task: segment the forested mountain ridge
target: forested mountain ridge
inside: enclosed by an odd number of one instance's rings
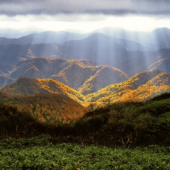
[[[100,90],[95,93],[92,93],[85,96],[86,103],[87,102],[96,102],[98,106],[99,105],[102,105],[109,102],[110,103],[118,102],[131,101],[145,101],[157,95],[170,91],[170,74],[168,73],[163,72],[159,70],[153,70],[151,71],[145,72],[136,74],[136,75],[129,79],[121,83],[118,83],[110,85]]]
[[[15,95],[18,94],[22,95],[23,94],[28,94],[45,93],[52,93],[65,95],[74,99],[74,100],[79,102],[84,100],[84,96],[73,89],[55,80],[51,79],[37,79],[20,77],[13,83],[11,83],[0,89],[2,91],[6,93]]]
[[[25,117],[27,113],[28,114],[35,119],[36,119],[41,122],[47,122],[52,121],[69,122],[72,120],[77,119],[83,116],[87,111],[88,110],[84,107],[78,102],[65,95],[54,93],[39,93],[30,95],[30,94],[19,95],[15,95],[2,92],[0,92],[0,102],[6,106],[11,107],[9,106],[15,107],[18,111],[25,112]]]
[[[23,78],[19,78],[13,83],[8,84],[4,87],[0,88],[0,90],[6,93],[15,95],[18,94],[32,94],[49,93],[66,95],[67,96],[78,102],[84,106],[87,107],[92,103],[96,105],[96,106],[108,104],[107,103],[111,103],[123,101],[145,101],[159,94],[161,94],[170,90],[170,74],[163,72],[159,70],[149,70],[151,71],[136,74],[136,75],[122,82],[109,85],[93,93],[85,94],[81,93],[81,90],[83,90],[83,87],[77,91],[64,84],[52,79],[43,79]],[[85,83],[88,85],[95,80],[96,77],[91,77],[90,81]],[[84,90],[93,90],[93,88],[89,89],[84,86]],[[100,83],[95,86],[103,85]],[[107,67],[104,68],[108,69]]]
[[[8,76],[11,80],[10,82],[14,81],[18,78],[22,77],[33,78],[50,78],[58,81],[76,90],[81,89],[81,92],[84,94],[95,92],[108,85],[121,82],[128,79],[129,78],[125,73],[120,70],[119,69],[107,66],[100,65],[96,66],[94,65],[95,63],[90,60],[84,59],[80,60],[76,60],[56,59],[51,59],[43,57],[37,57],[39,58],[34,58],[27,60],[20,61],[15,69],[8,74]],[[83,88],[89,86],[89,83],[93,88],[88,90]],[[2,82],[3,86],[5,85],[5,82]],[[104,81],[101,80],[103,79]]]

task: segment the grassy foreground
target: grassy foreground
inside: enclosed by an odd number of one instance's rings
[[[146,170],[157,169],[166,170],[170,169],[170,93],[165,93],[150,100],[143,103],[141,102],[129,102],[113,104],[95,110],[87,113],[81,118],[68,124],[67,123],[63,124],[57,120],[54,124],[40,122],[27,113],[19,112],[14,108],[3,105],[0,105],[1,112],[0,115],[0,139],[0,169],[25,169],[58,169],[56,170],[65,169],[75,170],[82,169],[120,169],[125,170],[142,169]]]
[[[28,139],[21,139],[17,140],[13,139],[9,140],[2,140],[0,143],[1,147],[0,160],[0,169],[9,170],[14,169],[18,170],[21,169],[42,170],[46,169],[48,170],[52,169],[59,170],[61,169],[66,170],[95,170],[100,169],[107,170],[111,169],[130,170],[146,170],[157,169],[166,170],[170,169],[170,147],[160,147],[155,145],[151,145],[147,147],[141,148],[130,149],[120,148],[113,148],[102,146],[92,146],[94,145],[84,146],[78,145],[74,143],[65,143],[56,145],[54,140],[58,140],[46,135],[40,135],[40,136]]]

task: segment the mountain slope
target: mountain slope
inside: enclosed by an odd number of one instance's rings
[[[87,60],[88,59],[74,60],[69,60],[58,58],[55,59],[43,57],[34,57],[29,59],[24,58],[20,58],[17,65],[16,66],[14,65],[1,63],[0,66],[0,74],[5,77],[9,77],[9,78],[13,79],[13,81],[20,77],[39,78],[50,78],[51,76],[55,76],[54,77],[61,71],[69,66],[73,65],[73,63],[75,63],[82,66],[83,68],[93,66],[97,64],[93,61]],[[5,85],[7,84],[6,81],[1,81],[0,83],[0,87]]]
[[[168,73],[162,72],[147,82],[147,83],[140,86],[135,90],[129,90],[123,92],[123,90],[122,93],[124,93],[125,94],[120,97],[118,97],[116,101],[115,99],[115,102],[122,101],[130,100],[137,101],[145,101],[152,98],[156,96],[170,91],[170,74]],[[124,92],[126,92],[126,95],[125,93]]]
[[[14,81],[16,80],[11,78],[10,78],[6,76],[0,74],[0,85],[5,86],[5,85],[13,82]]]
[[[18,65],[13,72],[10,73],[9,77],[16,79],[20,77],[37,78],[51,78],[60,82],[76,90],[80,89],[81,93],[85,94],[93,92],[95,92],[100,89],[107,86],[108,85],[121,82],[129,78],[128,77],[128,76],[120,70],[118,69],[106,66],[93,66],[93,62],[89,60],[86,59],[78,60],[53,59],[38,57],[39,58],[35,58],[28,60],[20,61]],[[94,88],[89,89],[89,85]],[[104,81],[101,80],[103,79]],[[86,89],[88,88],[89,90]]]
[[[168,38],[170,35],[170,29],[168,28],[160,28],[153,30],[155,31],[149,32],[130,31],[120,28],[105,27],[94,31],[93,33],[95,32],[102,33],[111,37],[118,38],[123,39],[121,38],[131,40],[139,43],[144,46],[144,49],[145,51],[149,49],[152,50],[158,50],[162,48],[170,48],[170,42]]]
[[[148,71],[151,66],[156,62],[159,62],[160,59],[166,58],[170,58],[170,54],[167,49],[163,49],[156,51],[146,51],[146,48],[139,44],[134,41],[130,41],[128,37],[116,38],[110,37],[100,33],[95,33],[85,38],[77,40],[67,41],[62,44],[53,43],[49,43],[45,42],[45,39],[39,44],[31,44],[32,42],[30,40],[30,44],[25,45],[13,44],[4,45],[0,45],[0,52],[1,50],[0,56],[1,64],[0,71],[8,74],[9,73],[14,70],[14,69],[19,63],[21,61],[27,60],[38,57],[60,58],[71,59],[88,59],[92,60],[97,63],[94,65],[106,65],[120,69],[124,72],[130,77],[134,76],[137,73],[141,72]],[[165,68],[162,66],[159,68],[163,71],[170,70],[166,68],[168,67],[168,63]],[[165,30],[165,34],[166,36],[170,33]],[[40,36],[43,40],[43,34],[45,35],[47,33],[42,33],[42,37]],[[55,39],[51,33],[50,37]],[[162,35],[159,33],[159,38]],[[155,43],[158,43],[156,38]],[[32,35],[28,36],[31,38]],[[17,44],[17,39],[15,39],[16,42]],[[160,48],[163,47],[158,45]],[[163,34],[162,36],[161,40],[163,38]],[[4,42],[6,40],[1,40]],[[144,40],[142,44],[144,44]]]
[[[45,44],[41,43],[43,44],[38,44],[30,45],[32,44],[24,45],[13,44],[5,45],[0,45],[0,52],[1,50],[0,56],[1,64],[10,64],[17,65],[20,60],[20,58],[29,59],[37,57],[43,57],[45,56],[51,58],[58,58],[62,57],[62,55],[59,50],[57,44]]]
[[[60,71],[66,68],[76,62],[78,64],[83,66],[84,68],[87,64],[87,66],[90,66],[91,62],[88,60],[69,60],[58,58],[54,59],[43,57],[39,57],[31,59],[20,61],[17,66],[9,75],[10,77],[15,78],[23,77],[38,78],[49,78],[53,75],[57,75]],[[30,72],[30,68],[34,68],[35,72],[37,72],[40,74],[34,77],[33,72]]]
[[[101,67],[95,74],[85,81],[83,85],[78,89],[79,92],[85,95],[90,94],[88,93],[93,93],[111,84],[119,83],[124,81],[128,79],[129,78],[125,73],[120,70],[119,69],[107,66],[101,66]]]
[[[67,67],[61,71],[56,75],[52,75],[51,78],[63,83],[77,90],[81,93],[85,95],[90,93],[95,92],[107,86],[108,85],[121,82],[128,79],[128,77],[125,73],[118,69],[107,66],[100,66],[102,65],[96,66],[87,66],[80,64],[82,63],[77,63],[77,61],[74,61]]]
[[[51,78],[63,83],[64,84],[69,85],[67,86],[71,87],[75,89],[78,89],[85,81],[96,73],[101,67],[102,66],[86,66],[81,64],[76,61],[73,61],[70,65],[61,71],[56,75],[52,75]]]
[[[148,68],[149,69],[158,69],[163,71],[166,72],[170,73],[170,49],[162,49],[158,51],[159,56],[156,61],[149,65]]]
[[[63,31],[54,32],[52,31],[47,31],[39,33],[23,33],[19,32],[16,34],[13,33],[13,37],[18,37],[16,36],[20,34],[20,38],[8,38],[7,34],[11,33],[12,32],[17,32],[10,29],[9,33],[7,30],[1,30],[0,39],[0,45],[18,44],[19,45],[35,44],[48,43],[59,43],[59,44],[63,43],[67,41],[84,39],[85,38],[93,34],[97,33],[101,33],[111,37],[115,39],[124,39],[126,43],[123,43],[128,46],[129,46],[128,50],[145,50],[143,51],[152,50],[158,50],[162,48],[170,48],[170,42],[168,38],[170,35],[170,29],[168,28],[158,28],[151,32],[149,32],[129,31],[121,28],[103,27],[105,28],[98,29],[86,34],[81,34],[77,32]],[[141,47],[139,44],[142,44],[142,49]],[[22,36],[22,35],[26,35],[27,36]]]
[[[126,40],[127,39],[117,39],[110,37],[107,36],[103,34],[95,33],[97,34],[93,34],[86,38],[81,40],[74,41],[70,41],[66,42],[61,45],[58,45],[58,47],[61,52],[66,58],[67,59],[75,58],[76,59],[85,59],[83,58],[91,59],[97,62],[98,65],[107,65],[113,67],[115,67],[121,70],[131,77],[140,72],[148,71],[148,66],[159,60],[161,58],[159,57],[164,58],[164,52],[161,51],[163,50],[153,51],[146,51],[145,52],[146,48],[137,43],[135,45],[135,42]],[[169,52],[167,57],[170,58]]]
[[[75,101],[67,96],[61,94],[51,93],[44,93],[32,95],[14,95],[12,96],[3,92],[0,92],[0,98],[1,104],[3,103],[6,107],[12,106],[14,107],[19,111],[26,113],[24,114],[29,113],[33,118],[38,117],[39,121],[41,122],[45,122],[49,123],[49,121],[51,120],[50,124],[51,123],[52,123],[56,120],[62,121],[62,118],[64,122],[70,122],[70,120],[77,119],[83,116],[87,111],[87,109],[85,108],[79,103]]]
[[[163,76],[162,78],[161,76],[162,74],[167,76],[170,75],[170,74],[162,72],[159,70],[154,70],[146,72],[137,74],[131,78],[121,83],[110,85],[100,90],[95,93],[90,94],[86,96],[86,101],[95,102],[112,102],[130,100],[137,100],[141,98],[144,99],[151,97],[152,95],[163,91],[166,92],[168,88],[169,90],[170,85],[168,80],[169,78],[164,79],[167,81],[163,81]],[[158,76],[158,80],[163,82],[161,85],[156,83],[149,86],[148,82],[152,82],[156,77],[157,76]],[[143,94],[145,93],[149,93],[147,95]]]
[[[90,78],[86,83],[88,86],[88,83],[95,87],[90,89],[86,88],[79,89],[79,91],[77,91],[55,80],[51,79],[40,79],[24,78],[20,78],[14,83],[9,84],[4,87],[3,86],[0,90],[6,93],[15,95],[16,94],[32,94],[49,93],[66,95],[67,96],[82,104],[83,106],[88,107],[91,102],[95,102],[97,106],[105,104],[109,102],[113,103],[115,102],[130,101],[128,100],[135,101],[144,101],[153,97],[159,94],[166,92],[170,90],[170,74],[163,72],[159,70],[152,70],[147,72],[139,73],[127,80],[122,82],[109,85],[104,88],[102,86],[106,85],[100,77],[102,74],[102,77],[107,75],[109,69],[110,73],[111,72],[110,76],[114,76],[111,74],[115,72],[114,68],[104,67],[102,69],[97,71],[95,75]],[[90,90],[97,90],[97,88],[103,88],[96,92],[88,94],[85,96],[79,92],[85,93],[83,94],[89,93]],[[114,75],[118,76],[121,72],[118,70],[115,71],[119,72]],[[94,82],[98,80],[100,81],[95,84]],[[117,77],[120,78],[122,77]]]
[[[47,78],[51,76],[52,74],[57,73],[61,70],[68,66],[70,63],[71,62],[64,59],[51,59],[43,57],[37,57],[39,58],[34,58],[29,60],[21,61],[19,62],[17,66],[13,72],[11,72],[9,76],[13,78],[25,77],[36,78]],[[35,73],[33,71],[31,75],[31,73],[30,68],[34,68],[35,72],[37,72],[40,74],[36,76],[32,75]]]
[[[14,83],[11,83],[1,88],[1,92],[2,91],[9,94],[27,94],[44,93],[51,93],[62,94],[67,96],[75,100],[76,101],[80,102],[84,100],[84,96],[73,89],[55,80],[51,79],[40,79],[24,78],[20,77],[22,78],[18,78]]]
[[[122,55],[127,53],[127,49],[121,44],[119,44],[110,37],[106,36],[102,34],[94,34],[82,40],[70,41],[66,42],[61,45],[58,45],[59,49],[61,52],[62,53],[69,57],[69,58],[66,59],[72,58],[79,59],[91,59],[102,63],[103,62],[106,60],[106,56],[108,58],[112,56],[113,60],[114,59],[113,56],[117,56]]]

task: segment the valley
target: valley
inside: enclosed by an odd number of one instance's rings
[[[7,95],[14,96],[20,100],[21,97],[23,101],[28,96],[35,98],[36,95],[51,96],[51,97],[59,95],[67,97],[77,103],[75,107],[77,107],[76,114],[81,106],[84,110],[81,115],[91,108],[96,109],[110,104],[122,102],[144,102],[156,96],[170,91],[170,69],[169,65],[170,57],[170,49],[168,40],[164,43],[159,44],[154,44],[155,37],[163,42],[164,37],[160,32],[164,32],[168,37],[170,34],[170,30],[163,28],[157,29],[150,33],[138,32],[132,32],[119,28],[116,29],[108,28],[99,29],[87,34],[76,33],[64,31],[62,32],[52,32],[48,31],[40,33],[35,33],[16,38],[12,38],[6,37],[0,38],[0,91]],[[30,108],[30,103],[21,105],[22,101],[17,107],[18,108]],[[5,99],[4,103],[12,106],[14,105]],[[41,106],[37,113],[43,112]],[[140,40],[145,37],[145,44]],[[41,114],[37,114],[40,119],[43,119]],[[34,102],[36,108],[39,102]],[[64,115],[59,106],[59,112]],[[140,39],[131,39],[136,36]],[[47,108],[49,114],[53,114],[53,110],[51,113]],[[53,104],[50,106],[55,110]],[[31,110],[28,112],[35,114]],[[66,107],[65,103],[62,107]],[[150,47],[151,43],[153,48]]]
[[[170,168],[169,163],[169,148],[170,136],[169,132],[170,114],[170,45],[168,39],[164,39],[160,31],[164,32],[166,36],[170,36],[170,30],[163,28],[158,29],[150,33],[134,33],[121,29],[103,28],[87,34],[74,33],[68,32],[49,32],[35,33],[16,38],[4,37],[0,38],[0,140],[0,148],[2,151],[0,154],[0,167],[6,168],[10,167],[14,168],[51,169],[88,169],[92,168],[101,169],[155,169],[159,166],[162,169],[168,170]],[[133,38],[138,35],[139,39]],[[141,39],[145,39],[145,44]],[[121,35],[122,31],[124,36]]]

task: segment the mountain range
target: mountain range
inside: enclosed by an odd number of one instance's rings
[[[22,95],[47,93],[54,94],[59,94],[64,95],[70,98],[79,103],[85,107],[88,107],[90,103],[95,103],[96,106],[100,106],[104,105],[108,103],[127,101],[144,101],[149,99],[159,94],[170,91],[170,73],[166,73],[162,71],[158,70],[149,71],[137,74],[131,78],[119,83],[111,84],[93,93],[83,94],[79,89],[78,91],[64,84],[52,79],[43,79],[23,78],[19,78],[13,83],[8,84],[4,87],[0,88],[0,91],[11,95]]]
[[[91,102],[113,102],[126,99],[139,99],[144,100],[151,97],[155,94],[169,89],[170,57],[170,42],[168,38],[170,35],[170,29],[166,28],[160,28],[148,33],[142,32],[132,32],[122,29],[104,28],[85,34],[65,31],[57,32],[49,32],[35,33],[16,38],[11,38],[8,36],[0,37],[0,83],[1,91],[13,94],[53,93],[65,95],[80,103]],[[139,92],[144,95],[140,97]]]
[[[87,34],[73,33],[67,31],[57,32],[46,32],[30,34],[19,38],[0,37],[0,71],[1,77],[5,75],[6,78],[0,79],[3,80],[10,79],[9,73],[13,71],[20,63],[20,61],[28,60],[39,57],[55,58],[70,59],[88,59],[95,63],[94,65],[106,65],[117,68],[126,73],[130,77],[134,76],[137,73],[147,71],[153,68],[157,68],[168,73],[169,71],[168,63],[169,64],[170,49],[168,37],[170,36],[170,30],[167,28],[161,28],[157,29],[152,32],[148,33],[142,32],[132,32],[118,28],[119,29],[107,28],[103,28]],[[4,82],[0,84],[6,84]]]
[[[21,77],[38,78],[51,78],[55,80],[59,81],[75,89],[87,94],[87,91],[89,91],[88,93],[94,92],[108,85],[121,82],[133,76],[138,73],[156,69],[169,73],[170,73],[170,49],[162,49],[156,52],[150,52],[150,56],[146,56],[141,53],[143,52],[131,52],[131,56],[130,54],[129,57],[119,57],[117,64],[112,63],[118,67],[108,66],[113,64],[107,60],[103,60],[103,63],[108,63],[108,65],[100,64],[94,59],[69,59],[58,58],[38,57],[34,56],[30,50],[28,55],[22,55],[20,49],[17,50],[21,55],[13,54],[12,56],[8,55],[8,51],[6,57],[4,57],[3,53],[0,54],[1,58],[0,69],[0,87],[4,86],[9,83],[14,82],[17,78]],[[100,82],[100,85],[93,87],[97,80]],[[13,48],[15,52],[16,48]]]
[[[93,66],[93,63],[86,59],[87,60],[74,60],[58,59],[54,59],[44,58],[38,57],[40,58],[34,58],[29,60],[21,61],[20,62],[18,66],[9,74],[10,79],[7,80],[10,81],[15,80],[21,77],[35,78],[39,78],[43,79],[46,78],[50,78],[58,81],[73,88],[78,91],[84,94],[95,92],[100,89],[105,87],[108,85],[121,82],[128,79],[129,78],[125,73],[120,70],[116,68],[101,65],[97,66]]]
[[[162,48],[169,48],[170,46],[170,41],[168,37],[170,36],[170,29],[165,27],[163,28],[158,28],[153,31],[149,32],[129,31],[122,28],[120,28],[104,27],[93,31],[88,33],[81,33],[78,31],[74,31],[70,30],[54,32],[55,31],[36,32],[34,31],[22,32],[11,30],[0,30],[0,44],[2,45],[17,44],[23,45],[30,44],[53,43],[61,44],[67,41],[76,40],[80,40],[88,37],[93,34],[97,33],[101,33],[113,38],[134,41],[140,44],[147,49],[154,50],[158,50]]]
[[[136,75],[129,79],[123,82],[115,84],[112,84],[104,88],[103,88],[95,93],[93,93],[86,95],[85,100],[88,102],[95,102],[99,103],[112,102],[110,103],[121,101],[144,101],[164,92],[170,91],[170,74],[168,73],[163,72],[159,70],[153,70],[151,71],[145,72],[136,74]]]
[[[9,107],[11,106],[16,108],[16,110],[23,112],[24,112],[24,116],[26,116],[26,114],[30,114],[32,118],[38,117],[40,122],[48,122],[52,117],[52,121],[56,120],[61,121],[68,122],[71,120],[77,119],[83,116],[87,111],[88,110],[84,107],[78,102],[65,95],[54,93],[39,93],[31,95],[14,95],[2,92],[0,92],[0,102],[4,104]]]

